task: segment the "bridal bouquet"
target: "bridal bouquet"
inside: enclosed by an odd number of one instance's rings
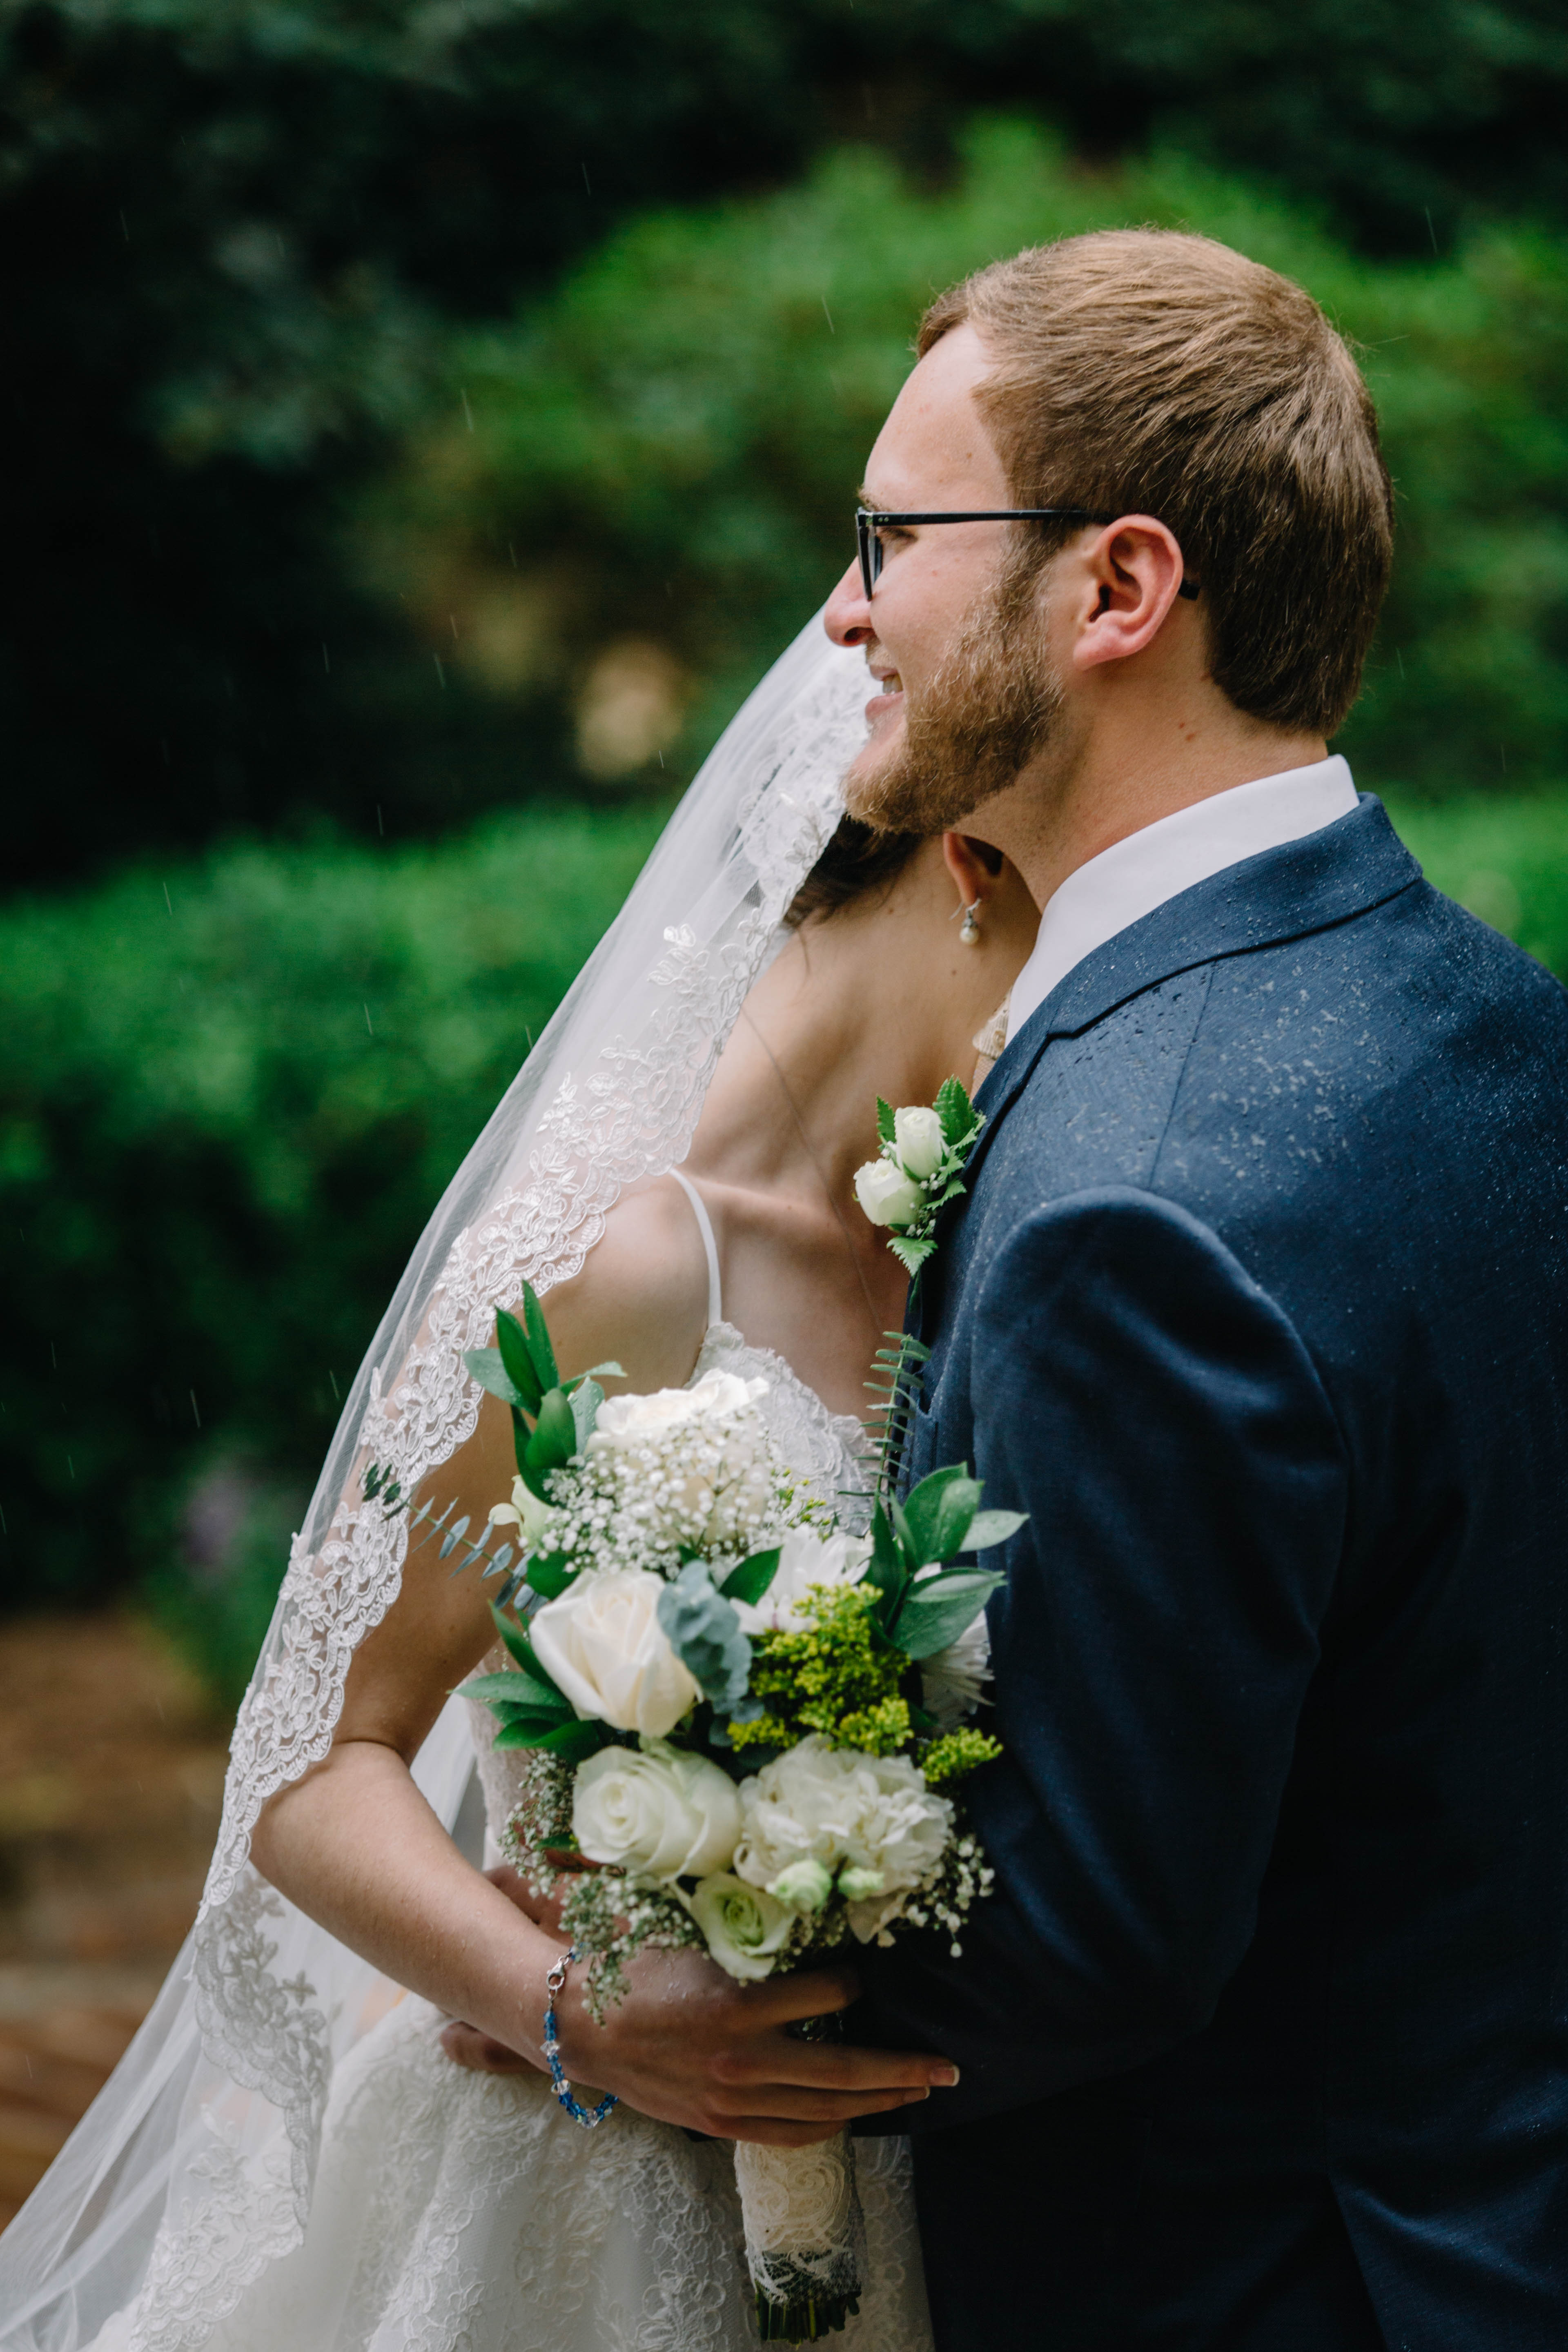
[[[521,1317],[497,1316],[497,1347],[467,1357],[474,1377],[512,1408],[518,1469],[511,1496],[463,1558],[502,1580],[493,1612],[511,1667],[463,1686],[499,1717],[498,1747],[532,1751],[506,1843],[511,1859],[542,1889],[563,1893],[562,1925],[587,1965],[584,1994],[595,2016],[624,1990],[626,1961],[647,1947],[700,1946],[735,1979],[751,1982],[912,1926],[956,1935],[991,1876],[953,1791],[999,1746],[963,1719],[980,1700],[985,1598],[1001,1580],[963,1559],[1005,1539],[1022,1523],[1017,1514],[981,1509],[981,1489],[961,1465],[935,1472],[904,1499],[876,1502],[868,1531],[842,1525],[826,1501],[794,1485],[758,1411],[768,1383],[712,1370],[689,1388],[606,1399],[593,1374],[563,1382],[535,1295],[527,1290]],[[793,2150],[739,2144],[735,2155],[763,2340],[815,2341],[858,2308],[860,2223],[847,2134],[826,2147]],[[441,1517],[444,1555],[468,1535]]]

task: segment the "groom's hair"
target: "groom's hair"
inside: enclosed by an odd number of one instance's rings
[[[1287,278],[1209,239],[1173,232],[1142,230],[1081,235],[993,264],[943,294],[926,312],[917,342],[920,355],[965,320],[978,331],[995,365],[976,396],[1020,507],[1058,505],[1157,516],[1176,536],[1208,621],[1212,677],[1237,707],[1272,726],[1332,735],[1353,702],[1386,583],[1392,551],[1392,497],[1372,401],[1348,348],[1310,297]],[[1083,527],[1037,526],[1041,563]]]

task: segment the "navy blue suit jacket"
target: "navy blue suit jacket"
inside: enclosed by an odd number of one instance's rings
[[[970,1459],[992,1505],[1028,1512],[991,1607],[996,1726],[1008,1755],[968,1784],[1000,1885],[973,1914],[961,1960],[926,1934],[865,1956],[874,2038],[953,2056],[962,2084],[884,2121],[914,2131],[922,2234],[942,2352],[1015,2345],[1181,2352],[1561,2352],[1568,2343],[1568,996],[1543,970],[1426,884],[1373,799],[1351,815],[1188,889],[1081,961],[1013,1039],[979,1097],[989,1119],[919,1304],[931,1357],[906,1475]]]

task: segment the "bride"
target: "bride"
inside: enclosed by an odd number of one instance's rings
[[[460,1357],[531,1280],[567,1370],[616,1357],[634,1391],[681,1384],[717,1366],[768,1380],[763,1407],[790,1468],[828,1497],[865,1488],[864,1389],[875,1346],[901,1316],[903,1276],[853,1202],[853,1169],[874,1150],[873,1100],[930,1101],[946,1075],[973,1068],[975,1031],[1004,999],[1033,943],[1037,914],[1014,870],[976,842],[873,836],[837,814],[864,677],[853,656],[823,649],[813,625],[765,680],[705,765],[623,913],[459,1174],[426,1234],[349,1403],[237,1729],[225,1823],[197,1930],[132,2053],[0,2246],[0,2347],[18,2352],[698,2352],[754,2342],[730,2149],[734,2137],[807,2144],[951,2077],[931,2058],[824,2052],[785,2037],[784,2025],[853,1997],[843,1970],[739,1990],[694,1953],[648,1954],[574,2074],[622,2095],[603,2129],[584,2133],[557,2106],[540,2055],[545,1975],[564,1947],[461,1856],[447,1832],[477,1753],[492,1840],[517,1801],[512,1757],[493,1751],[489,1714],[448,1698],[493,1643],[486,1587],[408,1541],[406,1518],[363,1499],[367,1464],[391,1463],[405,1493],[482,1520],[512,1483],[510,1421],[465,1378]],[[866,2352],[914,2352],[930,2339],[902,2141],[859,2144],[868,2289],[843,2341]],[[675,1980],[714,2032],[766,2028],[777,2079],[698,2098],[660,2023]]]

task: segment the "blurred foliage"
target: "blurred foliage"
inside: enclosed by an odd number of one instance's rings
[[[635,875],[658,822],[644,809],[615,817],[542,814],[486,824],[439,849],[238,849],[172,869],[165,885],[148,868],[48,904],[19,903],[0,918],[0,1021],[11,1045],[0,1102],[0,1276],[8,1307],[0,1333],[0,1605],[36,1605],[133,1578],[213,1686],[231,1699],[246,1677],[338,1405],[434,1200]],[[1492,797],[1394,812],[1433,878],[1568,977],[1568,798]]]
[[[167,1556],[177,1540],[214,1586],[258,1509],[270,1528],[277,1484],[310,1486],[345,1390],[435,1200],[633,880],[659,822],[649,807],[612,819],[569,813],[491,821],[447,849],[237,848],[163,871],[138,867],[86,894],[11,908],[0,919],[0,1281],[7,1308],[0,1332],[0,1598],[34,1604]]]
[[[1568,156],[1561,137],[1568,31],[1555,0],[1301,0],[1293,9],[1210,0],[0,0],[0,248],[8,310],[0,379],[11,436],[0,709],[15,789],[5,872],[16,883],[244,826],[306,825],[324,813],[358,832],[427,830],[527,792],[591,791],[557,700],[538,701],[523,761],[506,703],[449,656],[447,614],[426,594],[408,624],[338,558],[334,519],[438,389],[453,329],[499,319],[636,210],[778,184],[847,136],[874,141],[935,187],[951,169],[954,132],[975,105],[1004,101],[1058,125],[1076,152],[1105,158],[1163,142],[1266,177],[1373,253],[1447,250],[1475,217],[1519,207],[1548,223],[1568,212]],[[890,246],[874,222],[852,222],[855,242],[887,258]],[[643,700],[666,690],[644,659]]]
[[[1435,793],[1568,774],[1568,236],[1493,229],[1468,240],[1452,259],[1371,260],[1333,241],[1302,212],[1176,157],[1090,172],[1028,126],[991,121],[974,131],[956,184],[924,193],[873,152],[839,152],[785,194],[638,220],[507,329],[475,331],[455,347],[446,409],[363,503],[366,569],[449,635],[453,664],[556,729],[574,705],[579,763],[606,779],[632,772],[658,754],[684,765],[812,609],[852,552],[852,485],[909,364],[910,331],[925,299],[990,255],[1097,226],[1147,222],[1203,229],[1304,281],[1359,347],[1380,408],[1400,506],[1395,577],[1364,700],[1341,740],[1368,782]]]

